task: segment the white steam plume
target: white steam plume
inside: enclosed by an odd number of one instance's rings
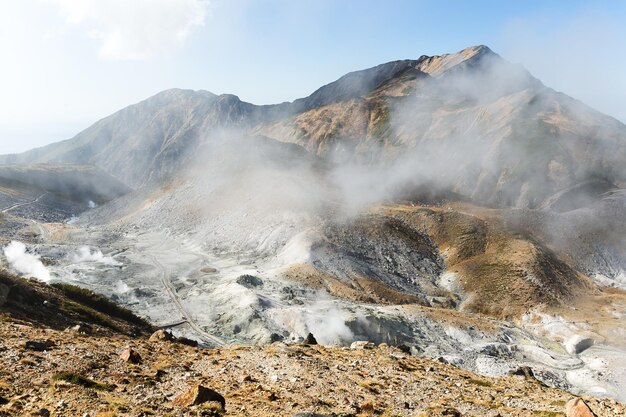
[[[92,251],[88,246],[83,246],[69,256],[71,262],[76,263],[91,262],[95,262],[100,263],[111,266],[118,266],[122,265],[121,263],[109,256],[104,256],[102,252],[97,248]]]
[[[50,281],[50,273],[40,260],[38,255],[34,255],[26,252],[26,246],[24,243],[17,241],[13,241],[4,248],[4,254],[10,266],[18,273],[24,276],[30,277],[34,277],[45,282]]]

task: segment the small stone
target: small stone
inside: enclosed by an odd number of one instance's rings
[[[457,409],[450,407],[436,407],[428,410],[427,416],[432,417],[462,417],[462,415]]]
[[[173,405],[183,407],[188,407],[201,404],[207,402],[218,402],[223,410],[225,410],[225,398],[217,392],[201,385],[195,385],[189,389],[189,390],[175,398],[172,402]]]
[[[565,409],[567,417],[597,417],[591,410],[585,402],[580,398],[571,398],[566,404]]]
[[[120,355],[120,357],[123,361],[135,364],[137,364],[141,363],[142,359],[139,353],[133,349],[131,348],[126,348]]]
[[[356,341],[351,344],[350,348],[354,350],[373,349],[374,349],[375,345],[373,343],[366,341]]]
[[[258,382],[251,376],[246,374],[241,378],[241,382],[246,383]]]
[[[373,402],[369,401],[362,403],[358,406],[359,411],[363,413],[373,414],[375,411],[375,407]]]

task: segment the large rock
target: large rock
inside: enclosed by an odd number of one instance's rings
[[[375,345],[373,343],[366,341],[356,341],[351,344],[350,348],[354,350],[374,349]]]
[[[36,351],[40,351],[40,352],[48,350],[55,346],[55,344],[52,340],[46,339],[48,340],[30,340],[25,342],[24,344],[24,348],[30,350]]]
[[[572,354],[578,354],[584,351],[589,348],[595,344],[595,340],[592,335],[586,334],[576,334],[568,339],[564,344],[567,351]]]
[[[138,364],[142,362],[142,360],[141,356],[138,352],[131,348],[126,348],[120,355],[120,357],[123,361],[135,364]]]
[[[188,407],[208,402],[218,402],[223,410],[225,410],[225,398],[217,392],[201,385],[196,385],[174,399],[172,403],[174,406]]]
[[[171,333],[166,331],[162,329],[156,331],[150,336],[149,341],[173,341],[176,339],[175,338]]]
[[[236,281],[239,284],[247,288],[262,287],[263,285],[263,281],[259,278],[255,276],[247,274],[238,277]]]
[[[317,345],[318,343],[316,339],[312,333],[309,333],[305,339],[304,342],[305,345]]]
[[[196,340],[190,339],[186,337],[179,337],[175,339],[176,342],[181,344],[193,347],[197,347],[199,344],[200,343]]]
[[[566,417],[597,417],[591,410],[583,400],[579,398],[573,398],[568,401],[565,407],[566,411]]]

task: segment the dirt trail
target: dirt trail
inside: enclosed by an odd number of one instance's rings
[[[1,210],[2,213],[6,213],[15,209],[33,204],[37,203],[39,201],[48,194],[50,194],[47,192],[42,194],[33,200],[27,202],[19,203],[13,205]]]

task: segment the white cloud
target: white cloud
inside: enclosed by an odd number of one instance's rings
[[[205,0],[46,0],[56,5],[68,24],[77,25],[100,44],[98,54],[99,58],[107,60],[138,60],[150,58],[182,45],[195,27],[202,26],[208,13],[209,1]]]

